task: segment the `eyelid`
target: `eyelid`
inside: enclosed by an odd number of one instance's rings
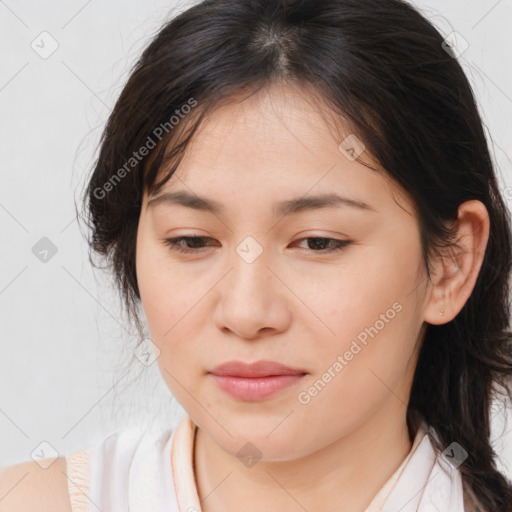
[[[177,237],[165,238],[163,240],[164,244],[168,246],[173,251],[186,254],[198,254],[207,251],[207,247],[191,248],[184,247],[179,245],[179,242],[184,241],[186,242],[191,239],[202,240],[216,240],[212,237],[201,235],[182,235]],[[349,245],[353,243],[353,241],[324,236],[312,235],[314,236],[304,236],[295,240],[293,243],[302,242],[306,240],[327,240],[329,243],[334,244],[334,248],[317,250],[301,248],[305,251],[311,254],[325,255],[338,252]]]

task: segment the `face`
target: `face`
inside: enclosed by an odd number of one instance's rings
[[[258,448],[266,460],[285,460],[313,453],[354,432],[373,418],[403,419],[414,370],[424,307],[422,263],[418,225],[410,200],[385,176],[353,159],[362,148],[346,126],[342,137],[330,128],[316,103],[304,92],[290,86],[274,86],[243,101],[222,106],[211,115],[196,134],[175,174],[155,197],[144,194],[137,236],[136,268],[142,304],[153,343],[159,348],[158,366],[169,389],[198,426],[225,451],[234,454],[249,440]],[[227,370],[224,376],[213,375],[218,365],[234,361],[249,363],[268,360],[291,368],[292,375],[264,366],[260,377],[243,377],[241,370]],[[344,197],[346,202],[311,201],[328,193]],[[186,202],[185,193],[208,200],[215,208],[205,208],[205,201]],[[359,159],[372,161],[365,150]],[[181,199],[166,195],[181,192]],[[351,142],[356,153],[346,151]]]

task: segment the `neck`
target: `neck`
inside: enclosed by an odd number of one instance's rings
[[[329,445],[306,456],[285,461],[260,461],[250,468],[244,467],[236,456],[225,452],[201,429],[197,428],[194,454],[197,490],[203,512],[232,511],[256,512],[265,509],[287,512],[299,512],[305,510],[339,511],[342,502],[344,512],[360,512],[365,510],[380,489],[398,468],[411,450],[412,444],[407,426],[404,407],[400,404],[400,414],[397,415],[396,397],[390,407],[384,408],[353,431]]]

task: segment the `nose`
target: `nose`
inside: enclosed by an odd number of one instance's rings
[[[220,299],[217,303],[214,318],[217,327],[224,331],[230,331],[236,336],[249,340],[254,340],[277,333],[285,331],[290,324],[291,316],[289,305],[289,289],[284,282],[287,276],[281,276],[278,267],[261,255],[251,262],[238,254],[232,259],[233,265],[227,275],[219,284]]]

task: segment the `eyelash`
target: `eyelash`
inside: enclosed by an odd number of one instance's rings
[[[183,253],[197,253],[204,247],[198,248],[185,248],[179,245],[179,241],[196,240],[205,240],[212,239],[211,237],[195,236],[181,236],[183,237],[170,238],[164,239],[164,243],[172,250]],[[316,253],[327,254],[339,251],[346,247],[352,242],[348,240],[341,240],[324,237],[306,237],[297,241],[301,242],[304,240],[324,240],[335,243],[335,247],[327,250],[326,249],[318,250],[311,250]]]

